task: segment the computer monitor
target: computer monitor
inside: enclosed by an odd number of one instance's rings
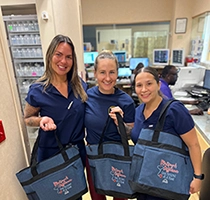
[[[129,66],[131,70],[134,70],[136,68],[139,63],[141,63],[145,66],[143,67],[148,67],[149,65],[149,58],[130,58],[129,62]]]
[[[205,73],[204,80],[203,88],[210,90],[210,69],[206,69]]]
[[[95,60],[98,55],[98,52],[84,52],[84,63],[87,64],[94,64]]]
[[[163,65],[168,65],[169,63],[169,54],[170,50],[168,49],[154,49],[153,52],[153,65],[161,65],[165,66]]]
[[[171,52],[171,65],[178,66],[184,66],[184,60],[185,56],[184,53],[184,49],[172,49]]]
[[[116,57],[118,61],[118,63],[125,63],[126,61],[126,51],[113,51],[113,52]]]
[[[131,76],[131,72],[130,68],[125,68],[127,67],[123,68],[118,68],[118,78],[130,78]]]
[[[203,85],[203,81],[206,68],[202,66],[198,65],[194,66],[180,67],[178,68],[180,69],[178,74],[178,78],[175,84],[171,89],[172,89],[172,92],[177,92],[175,91],[182,90],[184,88],[188,88],[193,86],[196,85]]]

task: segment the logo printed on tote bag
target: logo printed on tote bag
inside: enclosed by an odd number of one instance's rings
[[[112,181],[118,184],[115,184],[119,187],[120,187],[122,186],[120,185],[125,183],[125,178],[127,177],[123,174],[123,170],[122,169],[120,170],[112,166],[111,169],[110,173],[112,177]]]
[[[72,179],[69,179],[67,175],[63,180],[58,180],[60,181],[53,182],[54,188],[55,191],[56,189],[58,194],[63,194],[65,195],[69,193],[69,191],[72,187]]]
[[[160,170],[159,171],[158,174],[157,174],[159,178],[163,179],[162,182],[164,183],[168,183],[170,181],[174,181],[176,177],[176,175],[180,172],[177,169],[177,163],[173,164],[172,164],[169,162],[162,159],[161,159],[160,163],[161,164],[156,167]]]

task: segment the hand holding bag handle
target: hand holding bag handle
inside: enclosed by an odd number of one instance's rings
[[[32,151],[31,160],[30,166],[23,169],[16,174],[17,177],[25,192],[29,199],[40,200],[50,199],[54,200],[73,199],[78,199],[84,194],[88,191],[87,186],[84,170],[84,167],[79,153],[79,149],[70,143],[67,146],[62,144],[58,134],[60,129],[59,126],[63,124],[67,120],[66,115],[67,117],[69,113],[69,108],[64,114],[60,122],[55,125],[57,125],[57,129],[49,133],[46,132],[45,134],[51,134],[52,139],[53,139],[57,142],[56,149],[58,152],[47,158],[39,162],[38,163],[37,154],[39,147],[39,142],[42,135],[41,131],[37,138]]]
[[[37,159],[38,145],[40,137],[40,134],[39,134],[34,145],[31,156],[31,162],[30,164],[31,168],[31,172],[33,176],[34,176],[38,175],[37,168],[36,170]],[[56,131],[55,129],[54,133],[57,143],[63,158],[65,162],[69,160],[69,158],[65,150],[65,149],[59,139],[56,133]]]
[[[124,156],[128,156],[130,155],[129,152],[129,147],[127,137],[125,126],[123,120],[121,116],[117,111],[116,114],[118,122],[119,132],[119,133],[121,137],[121,141],[124,149]],[[106,130],[109,124],[109,120],[112,119],[108,116],[107,120],[106,121],[105,126],[102,133],[99,144],[98,149],[99,154],[103,154],[103,141],[105,133]]]
[[[38,134],[38,136],[34,144],[34,146],[32,150],[31,157],[31,163],[30,161],[31,171],[32,175],[34,176],[38,175],[37,168],[36,170],[37,158],[38,146],[40,138],[40,134]],[[58,145],[60,151],[65,162],[69,160],[69,158],[65,150],[65,149],[59,139],[56,132],[57,132],[55,129],[54,134],[55,138]],[[66,118],[68,114],[68,112],[67,111],[63,119],[60,124],[63,124],[64,123]],[[72,105],[72,102],[69,104]],[[66,110],[68,111],[70,109]]]

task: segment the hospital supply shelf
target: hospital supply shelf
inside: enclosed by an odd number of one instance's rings
[[[39,31],[38,23],[36,15],[15,15],[13,16],[5,16],[3,17],[5,25],[7,32],[7,37],[11,55],[17,86],[19,93],[21,105],[23,110],[25,103],[25,97],[28,91],[30,84],[40,77],[44,72],[44,65],[42,52],[41,41]]]
[[[27,60],[14,60],[15,68],[16,79],[20,97],[23,108],[25,104],[25,98],[28,91],[30,85],[40,77],[44,72],[44,64],[41,59],[39,62]]]
[[[36,15],[15,15],[11,16],[5,16],[3,17],[6,29],[9,48],[13,65],[14,74],[16,79],[16,83],[19,95],[21,107],[23,112],[25,105],[25,98],[27,94],[30,85],[34,82],[40,77],[41,77],[44,72],[44,64],[40,36],[38,22]],[[27,127],[27,131],[30,144],[30,148],[32,149],[34,143],[38,133],[38,127]]]

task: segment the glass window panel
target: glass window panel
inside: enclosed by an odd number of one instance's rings
[[[104,49],[108,49],[114,51],[126,51],[126,61],[129,62],[130,57],[148,57],[150,61],[150,64],[152,64],[153,48],[168,48],[168,39],[170,24],[169,22],[162,22],[160,23],[156,23],[134,24],[127,24],[121,25],[117,24],[111,25],[107,25],[83,26],[84,42],[91,42],[94,50],[99,52]]]

